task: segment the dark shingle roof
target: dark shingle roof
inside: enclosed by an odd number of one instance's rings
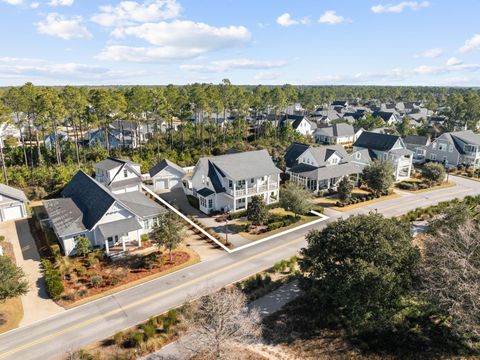
[[[136,163],[129,160],[123,159],[118,159],[110,157],[100,162],[94,165],[96,166],[94,167],[109,171],[119,166],[126,164],[137,166],[141,166],[140,165]]]
[[[109,190],[82,171],[78,171],[62,192],[62,197],[71,198],[83,214],[83,222],[86,228],[91,229],[104,215],[116,200],[113,195]]]
[[[296,163],[296,161],[301,154],[309,148],[309,145],[298,143],[293,143],[288,147],[284,156],[285,162],[287,167],[290,168]]]
[[[133,191],[120,194],[116,194],[115,196],[118,201],[125,206],[136,215],[142,218],[147,218],[159,215],[166,212],[167,210],[156,202],[152,200],[146,196],[141,192],[137,191]]]
[[[71,198],[56,198],[58,199],[45,200],[43,204],[54,229],[57,235],[60,236],[70,235],[80,233],[86,230],[86,229],[83,223],[83,214]]]
[[[184,175],[186,174],[183,168],[172,162],[167,159],[161,159],[155,166],[151,168],[149,172],[151,177],[155,176],[157,174],[164,169],[169,166],[173,168],[179,172]]]
[[[400,137],[395,135],[391,135],[364,131],[353,145],[355,147],[365,148],[368,149],[382,151],[388,151],[393,147]]]
[[[197,195],[198,194],[203,197],[207,197],[215,193],[211,190],[207,188],[202,188],[201,190],[197,191]]]
[[[409,135],[405,137],[404,141],[406,144],[419,145],[423,146],[427,145],[428,141],[428,137],[426,136],[413,135]]]

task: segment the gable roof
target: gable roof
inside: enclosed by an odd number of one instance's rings
[[[297,129],[302,121],[305,119],[310,125],[312,128],[316,127],[315,124],[308,120],[305,116],[301,115],[284,115],[280,121],[280,124],[289,123],[291,124],[294,129]]]
[[[309,148],[309,145],[304,144],[300,143],[292,143],[287,149],[285,155],[284,154],[285,163],[288,168],[291,168],[296,162],[299,156]]]
[[[393,112],[385,111],[375,111],[377,112],[373,112],[372,116],[374,117],[378,117],[382,118],[385,122],[388,122],[391,117],[395,115]]]
[[[111,157],[106,158],[108,159],[103,160],[96,164],[95,163],[95,168],[97,168],[108,171],[116,168],[125,164],[128,164],[134,166],[140,166],[140,164],[138,164],[129,160],[119,159],[118,159]]]
[[[4,184],[0,184],[0,194],[3,195],[7,196],[16,200],[18,200],[24,202],[28,202],[28,199],[23,191],[6,185]]]
[[[308,149],[314,158],[318,165],[320,167],[324,166],[328,160],[333,154],[337,152],[344,159],[348,157],[348,155],[345,150],[341,145],[328,145],[330,146],[311,147]]]
[[[480,135],[476,134],[471,130],[468,130],[464,131],[459,131],[450,133],[451,136],[459,139],[465,143],[470,144],[476,145],[480,145]]]
[[[353,126],[347,123],[337,123],[328,126],[320,127],[317,129],[316,134],[333,137],[353,136],[355,133]]]
[[[413,135],[409,135],[405,137],[404,141],[406,144],[410,144],[415,145],[424,146],[428,144],[429,138],[426,136]]]
[[[395,135],[391,135],[366,131],[364,131],[359,137],[353,145],[354,147],[358,147],[368,149],[382,151],[388,151],[393,147],[400,137]]]
[[[260,177],[265,175],[276,174],[280,174],[282,171],[275,166],[270,156],[266,150],[259,150],[257,151],[251,151],[217,156],[206,158],[208,162],[214,165],[215,170],[219,171],[221,176],[227,176],[234,180],[242,180],[246,178]],[[212,168],[207,169],[209,176],[210,176]],[[211,177],[212,182],[214,181]]]
[[[181,167],[167,159],[162,159],[153,167],[149,170],[150,176],[152,177],[154,176],[169,166],[174,169],[181,173],[183,175],[187,174],[186,173]]]
[[[77,234],[87,230],[83,223],[83,214],[71,198],[58,198],[56,199],[45,200],[43,203],[46,211],[53,227],[57,235],[61,237],[63,236]]]

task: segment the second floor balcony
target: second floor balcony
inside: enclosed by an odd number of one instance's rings
[[[270,182],[272,183],[257,185],[259,186],[251,186],[253,187],[246,186],[242,188],[236,188],[234,192],[232,191],[234,190],[229,190],[229,192],[232,196],[234,194],[235,197],[239,197],[243,196],[252,195],[263,193],[268,191],[272,191],[278,189],[278,183],[274,182]]]

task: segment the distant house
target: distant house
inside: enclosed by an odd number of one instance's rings
[[[409,135],[404,138],[404,142],[407,148],[408,149],[414,152],[413,158],[413,162],[423,162],[425,159],[426,151],[426,147],[430,144],[430,140],[428,136]]]
[[[0,138],[4,140],[8,137],[12,137],[20,141],[21,137],[21,132],[18,126],[14,124],[7,121],[5,121],[0,123]]]
[[[348,107],[349,104],[348,101],[340,100],[335,100],[337,101],[333,101],[331,105],[334,107],[344,107],[342,108]]]
[[[110,157],[94,165],[95,167],[95,179],[100,183],[109,188],[114,194],[124,193],[134,191],[141,191],[142,176],[141,174],[140,165],[131,161],[118,159]]]
[[[294,143],[287,150],[285,156],[285,161],[287,165],[287,173],[291,181],[295,182],[301,185],[311,192],[316,192],[336,187],[343,177],[355,175],[357,178],[363,169],[371,160],[367,152],[359,152],[352,155],[354,156],[349,155],[341,145],[331,145],[316,147],[309,146],[304,144]]]
[[[56,138],[59,142],[61,145],[61,143],[70,139],[69,135],[65,132],[60,130],[56,132],[56,136],[54,132],[50,134],[45,137],[44,142],[45,146],[50,150],[54,148]]]
[[[26,204],[29,202],[24,192],[18,189],[8,186],[4,184],[0,184],[0,220],[1,222],[20,219],[27,217]]]
[[[89,239],[93,246],[105,249],[107,255],[116,252],[124,252],[129,247],[141,247],[141,235],[150,233],[158,222],[158,217],[167,211],[165,209],[139,191],[135,191],[121,194],[115,194],[109,189],[82,171],[78,171],[61,193],[62,197],[43,201],[48,217],[48,221],[57,236],[66,255],[75,255],[75,242],[79,237],[83,236]]]
[[[444,133],[433,141],[426,147],[425,156],[425,160],[440,162],[448,166],[454,166],[463,165],[472,166],[476,168],[480,167],[480,135],[476,134],[470,130],[463,131]]]
[[[389,125],[393,125],[398,123],[401,121],[401,117],[395,112],[385,111],[378,111],[371,113],[374,118],[378,117],[382,118],[385,122],[385,123]]]
[[[394,178],[397,181],[409,178],[411,173],[413,158],[413,151],[406,148],[406,146],[400,136],[376,133],[364,131],[359,137],[353,145],[353,151],[368,150],[371,158],[374,159],[388,160],[392,162],[394,166]]]
[[[304,136],[308,135],[312,135],[316,128],[316,124],[312,122],[302,115],[284,115],[280,121],[280,127],[290,123],[293,129],[297,131]]]
[[[170,190],[174,188],[181,188],[183,178],[186,174],[185,170],[179,166],[172,162],[166,159],[163,159],[150,169],[149,173],[153,184],[153,188],[156,193],[163,190]]]
[[[198,198],[200,210],[206,214],[219,211],[229,211],[233,212],[247,208],[252,196],[261,196],[268,205],[279,201],[280,176],[281,170],[277,168],[266,150],[235,153],[225,155],[201,158],[197,163],[191,176],[185,180],[185,192]]]
[[[356,139],[356,134],[354,129],[352,125],[345,123],[338,123],[327,126],[318,127],[314,134],[315,141],[320,144],[342,144],[340,145],[352,144]]]

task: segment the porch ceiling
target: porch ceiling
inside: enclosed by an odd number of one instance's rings
[[[99,225],[98,227],[103,237],[106,238],[126,233],[133,231],[140,230],[142,227],[140,223],[134,217],[130,217],[132,218],[124,219]]]

